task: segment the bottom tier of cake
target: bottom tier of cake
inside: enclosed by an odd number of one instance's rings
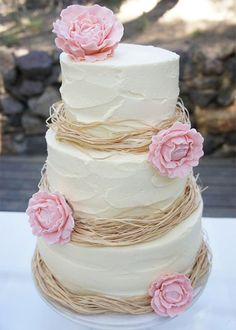
[[[63,246],[57,245],[47,245],[42,237],[38,241],[37,247],[43,261],[56,279],[66,288],[75,293],[87,292],[124,298],[129,297],[145,295],[151,282],[160,275],[172,272],[186,273],[190,272],[202,242],[201,222],[202,208],[202,203],[198,208],[185,220],[168,233],[157,240],[129,246],[117,247],[106,247],[86,246],[70,243]]]
[[[76,305],[70,305],[70,302],[65,299],[63,303],[58,296],[52,297],[51,295],[47,295],[38,284],[36,281],[36,287],[40,295],[45,302],[54,310],[61,315],[66,317],[72,321],[83,327],[85,326],[92,329],[107,330],[121,329],[130,330],[143,330],[160,327],[169,322],[170,318],[164,317],[159,316],[152,311],[144,313],[128,313],[128,309],[123,313],[117,313],[111,312],[103,313],[98,313],[98,309],[94,314],[93,312],[87,313],[78,312],[76,309]],[[191,303],[188,308],[192,307],[203,291],[207,283],[208,278],[210,271],[210,266],[208,271],[203,278],[202,277],[200,283],[194,291],[193,298]],[[208,257],[210,262],[210,254],[208,250]],[[187,314],[187,318],[190,316]],[[61,287],[59,289],[61,292]]]

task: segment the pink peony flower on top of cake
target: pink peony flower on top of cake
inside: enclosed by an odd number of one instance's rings
[[[174,274],[164,275],[160,277],[155,281],[151,285],[149,289],[149,294],[152,298],[151,301],[151,305],[155,313],[161,316],[172,317],[179,315],[182,312],[189,306],[192,300],[193,296],[193,289],[189,278],[183,274],[173,273]]]
[[[32,228],[32,233],[37,236],[40,236],[44,238],[48,244],[53,244],[57,243],[62,244],[68,243],[70,240],[72,231],[74,227],[74,220],[72,215],[72,211],[70,207],[63,196],[56,192],[55,193],[41,192],[39,191],[32,196],[29,201],[28,207],[26,213],[29,217],[29,222]]]
[[[90,6],[72,5],[61,11],[61,18],[57,20],[53,24],[53,31],[57,36],[55,40],[56,46],[61,49],[76,61],[87,60],[85,61],[93,62],[99,60],[103,60],[112,55],[123,35],[123,26],[117,19],[110,9],[96,5]]]
[[[165,175],[171,178],[178,177],[183,177],[189,174],[192,168],[193,167],[198,165],[200,157],[204,156],[203,155],[203,139],[202,135],[195,130],[191,128],[189,124],[184,124],[180,122],[175,122],[170,128],[162,130],[152,137],[152,141],[149,147],[148,160],[155,167],[159,170],[160,174]]]

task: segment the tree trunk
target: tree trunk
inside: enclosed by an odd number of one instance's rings
[[[145,26],[145,22],[152,23],[156,22],[158,19],[162,17],[165,13],[171,9],[177,4],[179,0],[162,0],[157,3],[157,4],[151,11],[136,19],[130,22],[126,23],[125,24],[125,37],[128,37],[139,33],[143,30]]]

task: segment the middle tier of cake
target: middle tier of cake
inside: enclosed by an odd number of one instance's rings
[[[48,148],[47,171],[47,179],[51,190],[61,192],[72,206],[76,216],[108,217],[131,216],[141,216],[166,207],[173,203],[179,195],[183,193],[186,185],[187,177],[183,178],[170,178],[159,175],[147,160],[147,153],[141,154],[110,152],[99,152],[92,150],[82,150],[70,144],[57,141],[55,132],[50,128],[46,135]]]

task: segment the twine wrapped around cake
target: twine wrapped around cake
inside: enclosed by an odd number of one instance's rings
[[[100,246],[126,246],[145,242],[162,237],[187,218],[197,209],[201,201],[200,190],[194,177],[191,175],[187,181],[186,186],[182,194],[170,205],[163,209],[152,210],[148,209],[146,215],[133,217],[129,217],[125,216],[117,218],[94,218],[88,215],[87,217],[79,217],[74,214],[75,224],[72,234],[71,241],[75,244],[91,246],[93,245]],[[52,192],[46,176],[46,165],[42,171],[42,178],[39,184],[39,189],[43,191]]]
[[[113,297],[100,294],[93,294],[92,292],[82,293],[74,293],[63,286],[51,272],[41,257],[39,252],[36,248],[32,263],[33,276],[34,275],[36,285],[44,297],[53,301],[70,310],[80,314],[100,314],[110,312],[129,314],[145,314],[153,311],[151,305],[150,306],[151,297],[147,295],[124,298]],[[211,260],[211,255],[205,242],[203,241],[197,255],[191,270],[187,275],[191,282],[193,288],[196,289],[201,286],[208,275],[210,270]]]
[[[146,152],[149,148],[151,141],[153,135],[164,129],[168,128],[177,121],[184,123],[190,123],[189,114],[180,98],[177,104],[175,113],[169,118],[164,120],[156,126],[152,126],[137,120],[128,120],[112,121],[85,123],[70,120],[67,116],[65,111],[63,102],[58,102],[53,104],[50,110],[50,116],[47,121],[47,125],[56,131],[56,137],[59,141],[68,142],[78,147],[86,149],[93,149],[99,151],[115,151],[139,153]],[[104,134],[100,135],[101,130],[107,133],[107,137],[104,137]]]

